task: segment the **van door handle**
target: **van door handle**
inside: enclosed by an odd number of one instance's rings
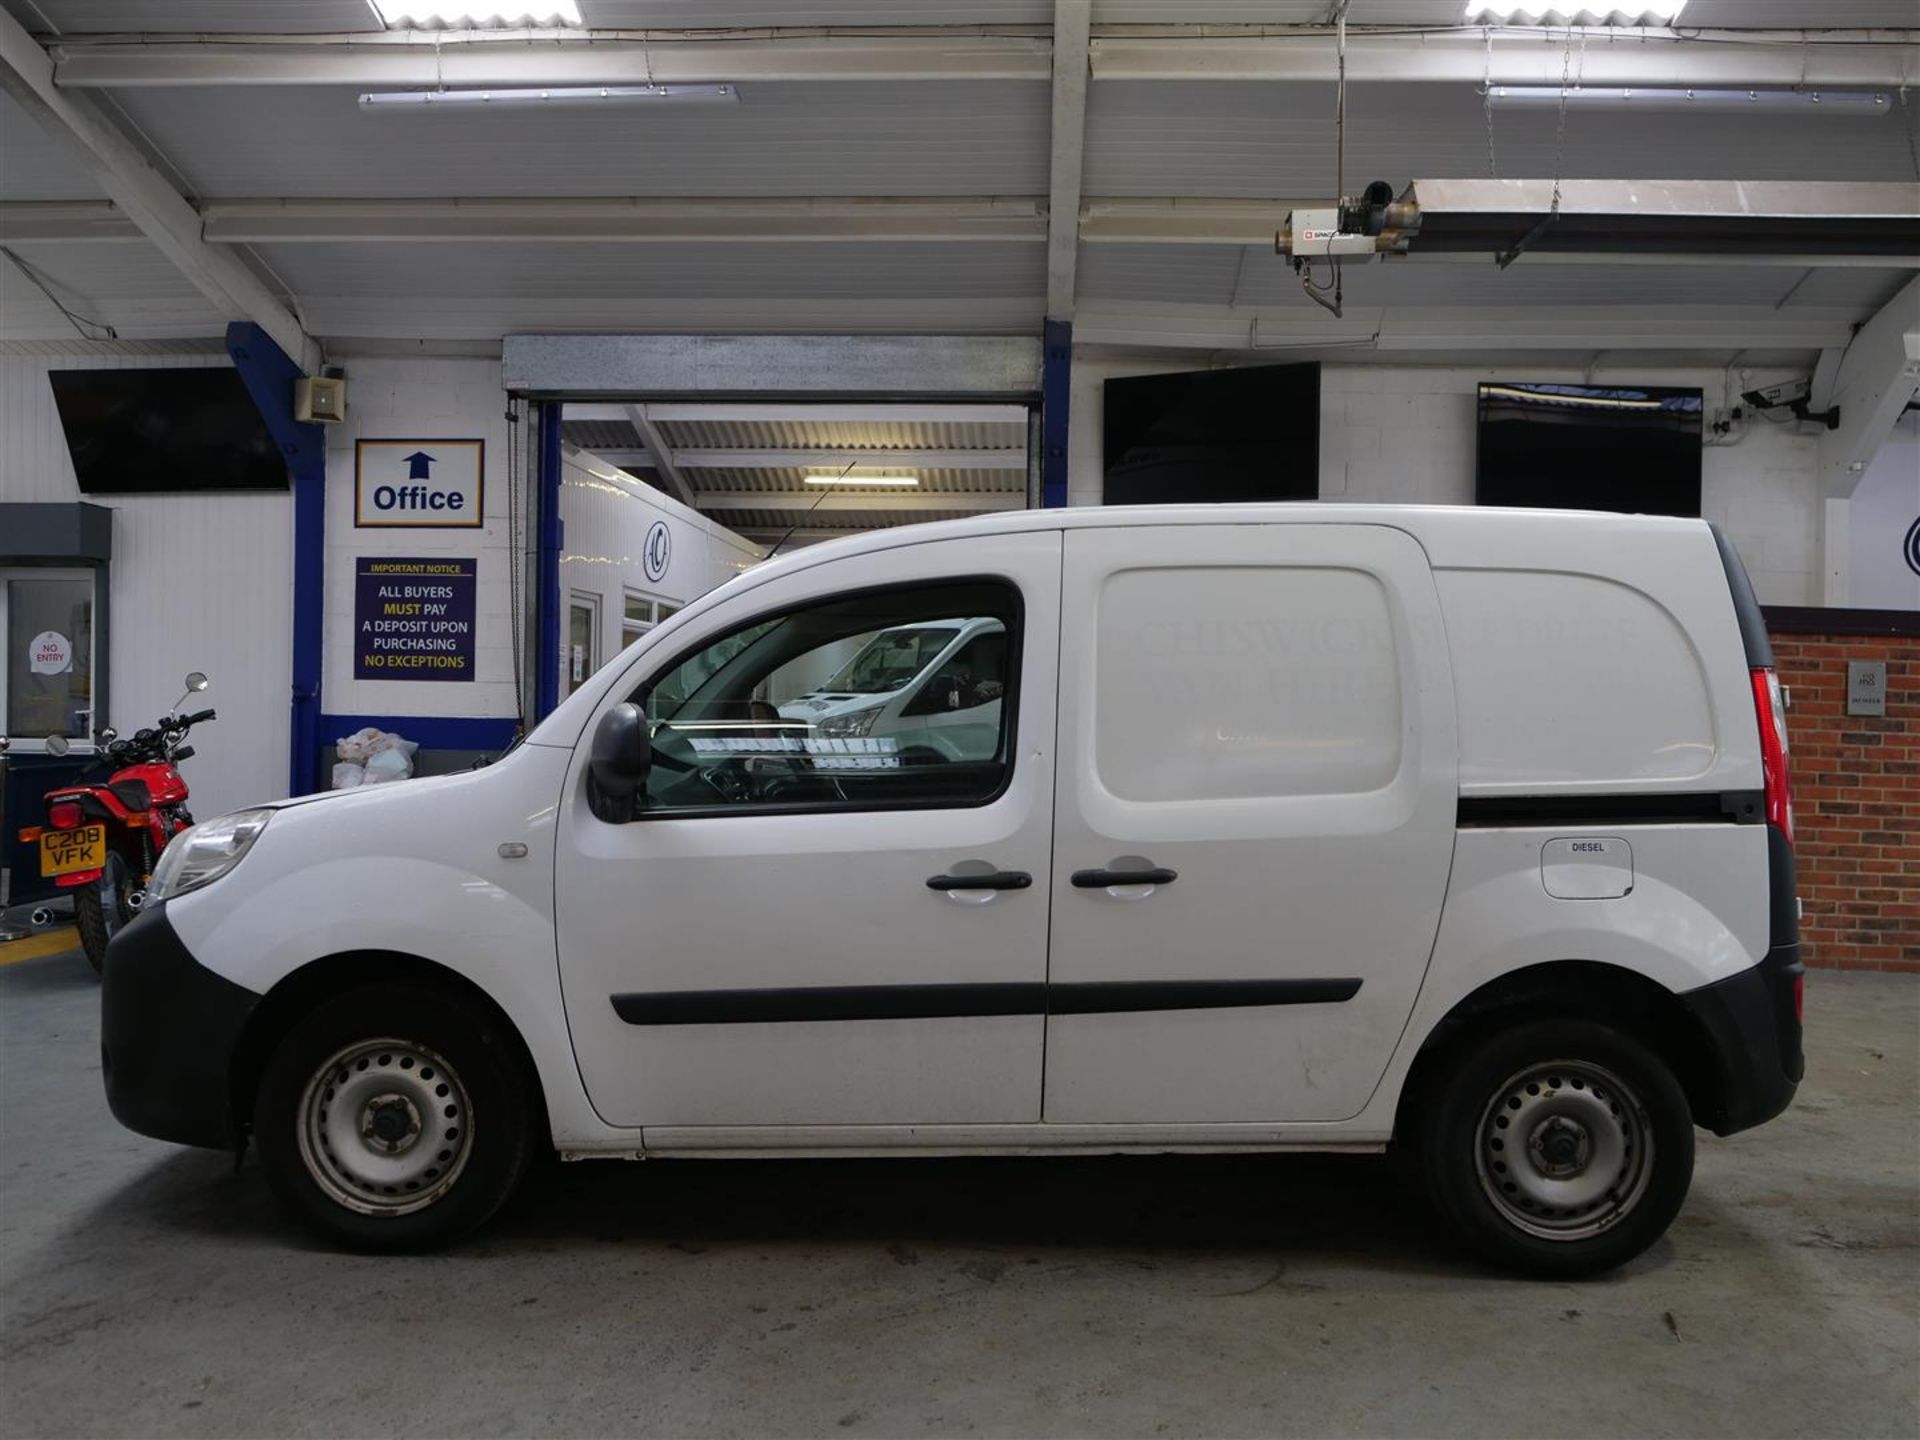
[[[1150,885],[1161,886],[1171,884],[1178,878],[1175,870],[1164,868],[1155,868],[1133,871],[1119,871],[1102,868],[1074,871],[1069,879],[1075,888],[1093,889],[1132,885]]]
[[[943,892],[967,890],[1017,890],[1029,888],[1033,882],[1030,873],[1015,871],[995,871],[978,874],[942,874],[931,877],[925,882],[929,889]]]

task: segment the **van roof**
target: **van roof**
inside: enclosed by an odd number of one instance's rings
[[[1597,547],[1633,542],[1634,538],[1689,529],[1707,535],[1708,523],[1700,519],[1589,511],[1441,505],[1317,502],[1278,502],[1254,504],[1087,506],[1006,511],[958,520],[901,525],[818,543],[749,568],[744,574],[759,578],[804,570],[825,560],[931,542],[1058,529],[1203,525],[1339,524],[1388,526],[1406,531],[1431,551],[1437,547],[1454,552],[1485,550],[1507,554],[1547,535],[1576,536]]]

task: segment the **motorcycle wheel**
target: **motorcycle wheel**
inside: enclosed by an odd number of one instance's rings
[[[100,880],[75,891],[75,918],[83,949],[96,976],[102,972],[109,942],[133,917],[135,912],[130,902],[132,880],[124,858],[116,852],[109,851]]]

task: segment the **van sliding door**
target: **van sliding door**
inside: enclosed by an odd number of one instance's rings
[[[1188,1123],[1338,1121],[1359,1113],[1377,1084],[1418,993],[1444,902],[1458,804],[1454,699],[1435,586],[1422,549],[1405,533],[1385,526],[1300,524],[1069,529],[1064,542],[1062,676],[1044,1115],[1052,1123]]]

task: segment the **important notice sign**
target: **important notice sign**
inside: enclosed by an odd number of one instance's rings
[[[476,589],[476,561],[472,558],[422,558],[360,557],[356,565],[354,678],[358,679],[468,681],[474,680]]]

